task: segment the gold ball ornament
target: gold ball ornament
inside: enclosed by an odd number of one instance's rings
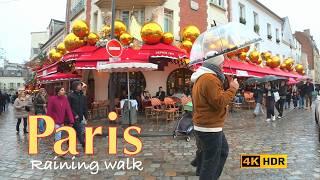
[[[55,62],[59,61],[62,57],[62,54],[58,52],[57,52],[55,53],[54,53],[52,57],[52,61]]]
[[[114,27],[114,33],[116,37],[120,37],[122,34],[123,33],[127,31],[127,28],[123,21],[119,20],[115,20]]]
[[[263,61],[260,57],[257,62],[258,65],[260,65]]]
[[[191,51],[192,47],[192,42],[188,40],[184,40],[181,45],[181,48],[185,50],[185,51],[189,53]]]
[[[168,32],[167,32],[163,34],[162,38],[162,42],[169,45],[172,44],[173,40],[174,42],[174,37],[172,33]]]
[[[266,59],[270,59],[272,56],[273,55],[269,52],[264,52],[263,57]]]
[[[183,40],[188,40],[192,42],[193,43],[200,34],[200,30],[195,26],[194,25],[190,25],[186,27],[182,30],[181,36]]]
[[[257,51],[252,51],[249,55],[249,57],[250,61],[254,63],[258,62],[259,58],[259,52]]]
[[[90,32],[87,38],[87,43],[92,46],[93,46],[99,41],[99,37],[96,33]]]
[[[286,69],[286,65],[287,64],[283,63],[280,65],[280,69],[285,70]]]
[[[302,64],[297,64],[295,67],[296,73],[297,71],[300,75],[304,70],[304,68]]]
[[[275,68],[279,66],[281,62],[280,58],[277,56],[273,56],[272,59],[270,66],[270,67]]]
[[[190,63],[190,59],[188,58],[186,59],[185,60],[185,64],[189,64]]]
[[[272,61],[272,59],[270,58],[266,60],[266,66],[271,67]]]
[[[163,33],[162,29],[160,25],[154,22],[149,22],[144,25],[141,30],[141,37],[143,41],[147,44],[154,44],[159,43],[162,38]]]
[[[111,29],[110,25],[104,25],[101,30],[100,35],[104,37],[106,37],[110,35]]]
[[[80,38],[84,38],[84,37],[88,36],[90,30],[89,29],[89,28],[87,24],[84,20],[79,20],[75,21],[72,27],[72,31],[76,36]]]
[[[245,52],[241,52],[239,55],[239,59],[243,61],[245,61],[247,57],[247,53]]]
[[[57,51],[63,55],[67,52],[66,51],[65,45],[62,41],[61,43],[59,43],[56,49],[57,49]]]
[[[286,63],[286,69],[290,71],[292,70],[292,67],[294,63],[294,60],[291,58],[287,58],[284,62],[285,65]]]
[[[83,40],[82,40],[73,33],[69,33],[65,38],[64,41],[65,47],[67,51],[71,51],[76,49],[84,45],[85,45],[85,41]]]
[[[53,59],[53,55],[57,52],[56,49],[51,49],[49,52],[48,57],[49,55],[49,59]]]
[[[119,41],[120,39],[120,41],[123,45],[128,46],[133,40],[133,38],[129,33],[125,32],[123,34],[122,32],[122,36],[121,34]]]

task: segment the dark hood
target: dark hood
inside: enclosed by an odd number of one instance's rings
[[[79,81],[75,81],[73,82],[72,83],[72,90],[75,91],[76,91],[77,86],[82,83]]]

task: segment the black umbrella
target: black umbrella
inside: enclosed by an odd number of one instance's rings
[[[252,78],[248,78],[245,82],[245,84],[250,85],[257,83],[261,83],[259,82],[261,78],[257,77],[250,77]]]
[[[286,78],[282,77],[281,77],[270,75],[266,76],[263,76],[265,77],[259,78],[255,77],[247,79],[245,82],[246,84],[251,85],[249,84],[260,83],[258,84],[263,83],[270,82],[280,80],[287,80]]]

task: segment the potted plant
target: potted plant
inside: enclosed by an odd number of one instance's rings
[[[271,40],[272,39],[272,35],[268,35],[267,38]]]
[[[256,24],[255,26],[254,24],[254,32],[259,33],[260,27],[260,26]]]
[[[240,22],[241,23],[245,25],[246,23],[246,19],[242,17],[241,16],[239,20]]]
[[[276,39],[276,42],[279,43],[280,43],[280,39]]]

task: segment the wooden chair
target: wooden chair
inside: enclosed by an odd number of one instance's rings
[[[179,107],[176,107],[175,103],[173,99],[169,97],[167,97],[164,99],[165,109],[167,120],[167,121],[171,120],[175,120],[175,116],[178,115],[179,115]]]
[[[162,104],[160,100],[157,98],[151,98],[152,110],[152,114],[156,116],[157,124],[158,122],[159,117],[164,111],[163,107],[162,109]]]
[[[248,106],[249,109],[256,107],[255,106],[254,94],[251,92],[244,92],[244,97],[245,101]]]

